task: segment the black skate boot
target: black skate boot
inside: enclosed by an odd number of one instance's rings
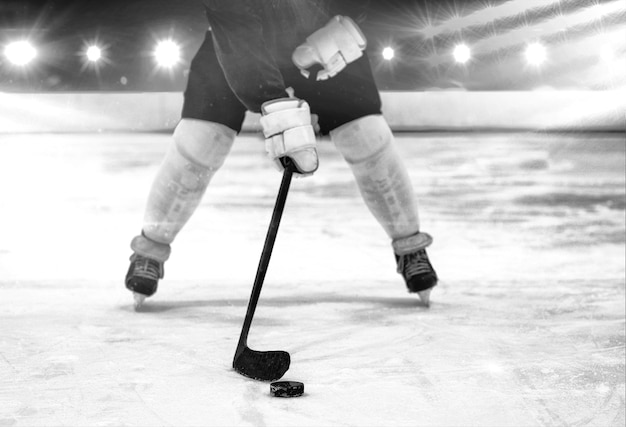
[[[438,277],[429,260],[425,248],[432,243],[432,237],[425,233],[418,233],[416,235],[394,241],[394,247],[395,257],[397,264],[397,272],[401,274],[410,293],[417,293],[422,302],[429,307],[430,299],[430,293],[432,289],[437,283]],[[419,249],[410,250],[411,247]]]
[[[162,262],[146,257],[134,253],[130,258],[131,263],[125,279],[126,288],[133,292],[135,309],[139,309],[146,298],[156,293],[159,279],[163,278],[164,272],[164,266]]]

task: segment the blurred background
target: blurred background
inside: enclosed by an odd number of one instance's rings
[[[362,27],[369,41],[368,50],[380,89],[390,91],[466,90],[471,91],[521,91],[541,89],[586,90],[620,89],[626,86],[626,2],[622,0],[448,0],[428,1],[373,0],[371,10]],[[187,66],[203,39],[207,26],[201,0],[0,0],[0,92],[182,91],[185,87]]]

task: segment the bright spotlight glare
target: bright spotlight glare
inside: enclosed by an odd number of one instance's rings
[[[155,58],[158,64],[163,67],[170,68],[174,66],[179,62],[181,57],[179,45],[172,40],[168,39],[169,40],[159,41],[156,47],[154,53]]]
[[[610,46],[606,45],[601,48],[601,49],[599,54],[602,61],[607,64],[612,64],[615,60],[616,56],[614,51]]]
[[[88,47],[85,53],[85,54],[87,58],[90,62],[95,62],[99,61],[102,57],[102,53],[101,49],[97,46],[93,45]]]
[[[463,44],[459,44],[461,45],[456,46],[453,52],[453,55],[456,62],[463,64],[467,62],[471,57],[471,53],[470,49],[467,45]]]
[[[542,44],[538,43],[533,43],[528,45],[525,52],[526,59],[530,65],[540,65],[546,60],[547,56],[546,48]]]
[[[12,64],[20,66],[26,65],[32,61],[37,56],[37,52],[33,45],[26,41],[18,41],[8,44],[5,48],[4,53],[6,57]]]
[[[382,55],[385,60],[390,60],[394,58],[395,54],[395,52],[393,48],[389,47],[385,47],[382,52]]]

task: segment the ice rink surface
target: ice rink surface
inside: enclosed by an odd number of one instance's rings
[[[388,239],[363,204],[348,168],[328,140],[320,144],[321,167],[313,178],[294,180],[248,344],[256,350],[289,350],[293,364],[284,378],[305,382],[305,396],[282,400],[269,396],[269,384],[246,379],[230,369],[280,178],[264,156],[263,144],[256,136],[241,135],[230,157],[214,179],[199,210],[176,241],[160,290],[139,314],[131,310],[132,295],[123,287],[132,237],[139,232],[148,188],[170,138],[167,134],[78,134],[0,135],[0,426],[623,426],[625,417],[625,134],[411,133],[396,135],[419,197],[422,228],[436,238],[428,253],[441,279],[428,309],[407,293],[396,268]]]

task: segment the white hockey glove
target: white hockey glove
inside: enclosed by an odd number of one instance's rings
[[[260,120],[265,139],[267,155],[274,161],[278,170],[283,170],[284,166],[281,160],[286,157],[292,159],[298,173],[304,176],[312,175],[317,169],[319,165],[316,147],[316,139],[311,121],[310,106],[303,100],[295,98],[283,98],[265,102],[262,106],[262,116]]]
[[[325,80],[333,77],[343,70],[347,65],[361,57],[367,43],[365,37],[357,25],[352,19],[338,15],[332,18],[330,22],[306,38],[306,42],[296,48],[292,55],[292,61],[300,70],[304,77],[309,78],[310,73],[308,69],[317,63],[324,69],[317,73],[317,80]]]

